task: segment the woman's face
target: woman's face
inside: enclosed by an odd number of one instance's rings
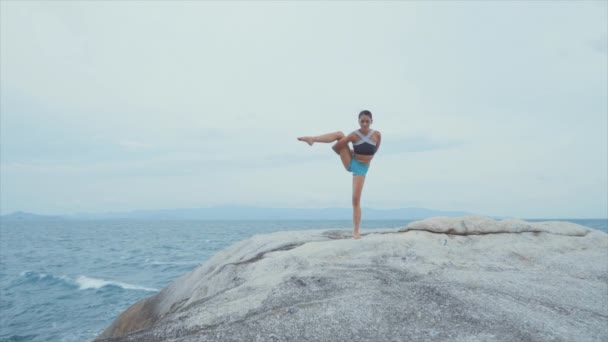
[[[359,124],[361,128],[361,129],[365,130],[369,129],[370,126],[372,122],[372,119],[367,115],[361,115],[359,119]]]

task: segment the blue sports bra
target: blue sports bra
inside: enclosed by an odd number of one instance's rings
[[[376,143],[370,139],[373,134],[376,131],[372,130],[365,136],[358,130],[354,132],[362,139],[353,144],[354,152],[361,155],[374,155],[376,151]]]

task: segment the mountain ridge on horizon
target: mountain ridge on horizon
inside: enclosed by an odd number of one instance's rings
[[[64,219],[68,220],[107,219],[132,219],[137,220],[154,219],[177,220],[313,220],[341,220],[352,219],[352,208],[329,207],[325,208],[281,208],[226,205],[202,208],[156,209],[144,209],[119,212],[115,211],[109,212],[79,212],[75,214],[57,215],[42,215],[29,212],[18,211],[0,216],[4,220],[25,220]],[[437,216],[445,216],[452,217],[474,215],[473,213],[461,211],[447,211],[432,209],[418,208],[377,209],[363,207],[364,218],[373,220],[384,219],[422,219]]]

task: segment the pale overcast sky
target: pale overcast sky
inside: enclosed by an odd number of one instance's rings
[[[352,174],[346,172],[328,144],[306,145],[295,138],[340,130],[349,133],[357,128],[357,113],[366,108],[374,113],[374,128],[383,132],[383,145],[373,161],[363,191],[362,206],[377,208],[419,207],[528,218],[608,217],[608,6],[606,1],[380,2],[316,2],[99,1],[1,1],[0,80],[1,137],[0,212],[4,214],[18,210],[46,214],[241,205],[273,207],[351,207]]]

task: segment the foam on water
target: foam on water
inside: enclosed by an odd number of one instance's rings
[[[57,276],[50,274],[41,272],[25,271],[20,273],[19,279],[13,282],[13,285],[21,285],[30,283],[43,282],[47,283],[52,282],[58,283],[66,285],[74,285],[74,280],[66,276]]]
[[[151,288],[127,283],[118,281],[108,280],[91,277],[85,275],[81,275],[74,279],[65,275],[57,276],[51,274],[29,271],[22,271],[19,276],[24,278],[26,282],[49,281],[56,281],[71,286],[78,287],[79,290],[95,289],[99,289],[106,286],[113,286],[128,290],[136,290],[152,292],[156,292],[160,291],[159,289]],[[17,284],[23,284],[24,282],[17,281]]]
[[[158,261],[152,261],[148,259],[146,259],[146,261],[148,264],[155,265],[198,265],[201,263],[198,261],[184,261],[178,262]]]
[[[105,286],[116,286],[124,289],[131,290],[139,290],[153,292],[158,292],[159,289],[150,288],[121,282],[101,279],[94,278],[81,275],[76,280],[80,290],[93,289],[97,289],[101,288]]]

